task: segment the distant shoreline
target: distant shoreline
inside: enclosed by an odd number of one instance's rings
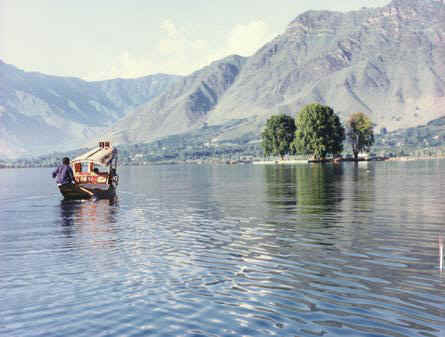
[[[445,159],[445,156],[433,156],[415,157],[406,156],[402,157],[396,157],[390,158],[387,160],[392,161],[413,161],[428,160],[441,159]]]
[[[174,161],[158,161],[143,163],[134,163],[119,165],[122,166],[143,166],[166,165],[189,164],[200,165],[204,164],[207,165],[236,165],[242,164],[265,165],[282,165],[303,164],[316,163],[318,162],[313,162],[309,159],[291,159],[283,160],[279,159],[263,160],[249,159],[251,160],[227,160],[205,159],[194,159],[196,160]],[[409,156],[385,158],[384,160],[380,159],[376,160],[375,159],[367,160],[359,160],[360,163],[367,162],[381,161],[402,162],[414,161],[437,160],[445,160],[445,156],[441,155],[442,156]],[[16,165],[0,164],[0,169],[23,168],[52,168],[58,165]],[[337,162],[330,160],[323,163],[334,163],[353,162],[355,161],[347,159],[349,160],[341,160]]]
[[[367,162],[393,161],[405,162],[408,161],[436,160],[445,159],[445,156],[436,156],[414,157],[405,156],[403,157],[396,157],[374,160],[376,159],[359,160],[360,163]],[[316,162],[312,162],[309,160],[295,160],[289,159],[291,160],[273,160],[259,161],[255,161],[251,164],[258,165],[271,165],[278,164],[276,165],[287,164],[299,164],[318,163]],[[330,160],[329,161],[325,161],[322,163],[335,163],[352,162],[356,162],[353,160],[340,160],[337,162]]]

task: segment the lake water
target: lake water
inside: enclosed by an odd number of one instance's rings
[[[279,166],[179,166],[125,167],[120,169],[120,183],[117,201],[63,202],[48,169],[0,169],[0,335],[5,336],[380,336],[445,336],[445,272],[439,270],[439,242],[445,239],[445,161],[385,162],[363,164]]]

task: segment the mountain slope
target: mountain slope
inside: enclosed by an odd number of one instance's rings
[[[129,80],[120,79],[97,82],[88,82],[75,78],[52,76],[31,72],[25,72],[0,61],[0,155],[15,156],[26,154],[68,149],[83,146],[86,139],[91,138],[106,129],[136,106],[152,99],[164,91],[179,77],[167,75],[155,75]]]
[[[442,2],[427,0],[398,0],[382,8],[342,13],[323,11],[309,11],[296,18],[288,27],[286,32],[267,44],[247,61],[237,81],[228,91],[218,105],[209,115],[209,124],[217,124],[228,120],[257,116],[262,120],[272,113],[283,112],[294,114],[306,104],[314,101],[330,105],[344,117],[355,111],[362,111],[370,115],[376,124],[391,129],[421,124],[445,114],[445,8]]]
[[[201,72],[208,74],[216,69],[212,66],[183,79],[181,84],[130,114],[124,121],[117,123],[113,129],[113,138],[119,142],[142,142],[196,128],[206,122],[210,125],[219,125],[235,120],[245,121],[229,131],[218,136],[219,140],[238,138],[248,133],[258,136],[266,119],[272,114],[283,112],[293,115],[308,103],[317,102],[330,105],[344,118],[353,112],[360,111],[367,113],[378,127],[385,127],[389,130],[423,124],[435,118],[445,115],[445,7],[442,1],[426,0],[395,0],[385,7],[372,9],[363,9],[346,13],[326,11],[309,11],[299,16],[290,23],[286,31],[264,46],[254,55],[246,59],[235,69],[240,70],[215,97],[198,77]],[[202,104],[199,109],[190,108],[198,101]],[[207,101],[196,97],[210,97]]]
[[[206,121],[208,112],[215,107],[228,88],[233,84],[242,68],[246,58],[238,56],[230,56],[214,63],[179,80],[168,90],[151,101],[138,107],[113,127],[109,135],[116,143],[127,143],[144,142],[165,136],[185,132],[202,126]]]
[[[384,127],[391,130],[425,124],[431,120],[445,116],[445,6],[442,0],[394,0],[383,8],[366,8],[345,13],[326,11],[309,11],[300,15],[288,25],[286,31],[265,45],[250,57],[231,56],[215,62],[185,77],[155,75],[133,80],[114,80],[98,82],[86,82],[78,79],[47,76],[36,73],[26,73],[0,62],[0,153],[17,154],[20,150],[38,152],[79,147],[106,131],[105,137],[110,138],[116,143],[134,143],[147,142],[171,135],[197,130],[203,126],[228,126],[215,129],[221,130],[212,141],[258,138],[267,118],[272,114],[282,112],[294,115],[306,104],[314,102],[330,105],[344,119],[353,112],[362,111],[369,115],[378,128]]]

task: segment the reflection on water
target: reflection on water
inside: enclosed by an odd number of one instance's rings
[[[297,191],[298,195],[297,200],[298,209],[302,214],[321,215],[324,213],[335,211],[337,204],[342,201],[343,178],[344,173],[342,165],[317,165],[312,165],[308,168],[304,167],[297,169],[297,180],[298,178]]]
[[[445,162],[432,163],[378,163],[329,165],[237,166],[170,166],[122,168],[118,204],[107,200],[62,202],[50,180],[38,179],[51,176],[46,170],[0,171],[0,201],[0,335],[9,336],[271,336],[443,336],[444,327],[445,279],[439,270],[444,234]],[[26,188],[31,182],[41,184],[32,189]]]
[[[286,219],[306,225],[313,223],[319,224],[323,219],[329,221],[331,225],[343,199],[344,179],[344,169],[342,165],[320,165],[316,164],[308,166],[291,166],[287,165],[267,166],[264,169],[266,199],[268,206],[270,216],[279,216],[281,221],[290,214],[294,214],[293,219]],[[356,174],[358,180],[358,168]]]
[[[109,199],[73,200],[60,200],[60,217],[58,221],[61,225],[63,234],[68,238],[74,238],[77,234],[85,236],[85,234],[90,234],[98,236],[103,236],[103,233],[112,233],[117,229],[113,225],[117,221],[116,216],[118,209],[118,201],[117,198]],[[104,246],[110,245],[115,241],[110,238],[106,240],[93,241],[92,244],[96,245],[99,243]]]
[[[117,197],[113,199],[71,200],[61,200],[60,205],[60,217],[63,226],[70,226],[78,224],[91,223],[96,224],[101,223],[112,224],[116,222],[116,214],[118,207]]]
[[[343,199],[344,177],[344,170],[342,165],[312,165],[308,167],[304,166],[295,166],[282,165],[278,166],[265,166],[264,173],[267,196],[267,202],[271,205],[271,209],[281,211],[285,208],[290,211],[298,211],[299,215],[303,214],[322,215],[336,210],[336,208]],[[354,179],[359,180],[359,168],[354,168]],[[359,186],[355,191],[362,193]]]
[[[443,236],[439,236],[439,268],[441,272],[445,270],[444,269],[443,266],[445,257],[444,252],[444,241],[442,237]]]

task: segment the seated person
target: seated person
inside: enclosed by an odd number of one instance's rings
[[[72,169],[70,165],[70,161],[68,157],[64,157],[66,158],[63,158],[62,164],[53,171],[52,176],[53,178],[57,178],[56,181],[57,185],[73,184],[75,183],[74,179],[74,175]]]

